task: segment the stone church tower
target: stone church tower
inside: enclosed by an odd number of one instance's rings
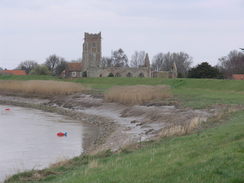
[[[97,34],[93,34],[85,33],[84,37],[83,50],[83,56],[82,60],[83,66],[83,71],[90,72],[87,70],[93,70],[99,67],[102,55],[101,46],[101,32]]]

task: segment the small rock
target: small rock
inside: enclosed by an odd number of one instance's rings
[[[142,126],[143,124],[144,123],[140,123],[136,124],[136,126]]]
[[[129,123],[133,124],[139,122],[137,120],[133,120]]]
[[[146,131],[145,134],[147,135],[155,130],[151,129],[150,129]]]

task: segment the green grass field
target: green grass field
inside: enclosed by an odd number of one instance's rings
[[[170,183],[174,182],[185,183],[244,183],[244,110],[230,115],[221,121],[211,123],[212,128],[207,128],[189,135],[177,137],[165,138],[157,142],[148,143],[142,148],[138,150],[132,150],[125,149],[122,153],[112,154],[107,152],[94,156],[84,156],[75,158],[64,165],[54,168],[46,169],[39,172],[28,172],[14,176],[7,182],[12,183],[30,182],[65,183],[158,183]],[[170,85],[175,98],[184,106],[195,108],[205,108],[215,104],[244,104],[244,81],[224,80],[192,79],[177,79],[171,80],[147,78],[87,78],[83,79],[67,80],[64,81],[76,82],[80,83],[100,92],[103,92],[115,85],[135,85],[139,84],[148,85]],[[53,77],[46,77],[42,78],[37,76],[13,77],[6,77],[0,76],[0,79],[18,79],[22,80],[39,79],[51,79],[60,80]]]

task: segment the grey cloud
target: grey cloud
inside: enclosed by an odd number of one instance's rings
[[[103,49],[104,55],[109,55],[112,49],[116,49],[121,47],[130,55],[133,51],[142,49],[148,51],[151,57],[159,51],[186,51],[193,56],[195,63],[199,62],[203,60],[216,63],[218,57],[225,55],[229,50],[237,48],[244,42],[243,33],[244,29],[242,12],[243,10],[243,1],[239,0],[150,0],[91,0],[89,1],[77,0],[0,0],[0,67],[6,67],[13,68],[21,61],[28,59],[34,59],[42,63],[49,54],[55,53],[70,59],[81,57],[81,45],[84,31],[95,32],[102,31],[103,39]]]

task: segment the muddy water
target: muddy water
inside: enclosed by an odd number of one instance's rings
[[[82,152],[82,140],[85,127],[80,122],[72,120],[60,115],[44,112],[37,110],[8,106],[4,106],[0,105],[0,183],[8,176],[25,170],[40,169],[58,161],[74,157],[80,155]],[[57,137],[56,133],[61,131],[68,133],[67,137]],[[5,110],[10,107],[9,111]]]

